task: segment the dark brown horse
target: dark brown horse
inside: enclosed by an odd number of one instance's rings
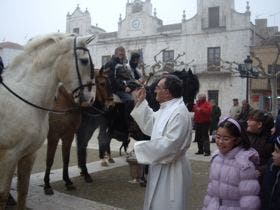
[[[45,194],[50,195],[54,193],[50,184],[50,178],[49,178],[52,165],[53,165],[55,153],[60,138],[62,142],[63,168],[63,179],[68,190],[76,189],[69,177],[68,170],[70,151],[74,136],[80,126],[81,120],[81,111],[83,108],[79,107],[79,108],[68,113],[63,115],[59,115],[54,113],[49,113],[49,130],[47,139],[48,141],[47,152],[46,165],[46,169],[44,178],[45,186],[44,185]],[[95,102],[103,103],[105,107],[111,106],[113,102],[113,98],[109,86],[107,75],[102,72],[104,71],[95,71],[95,83],[96,93]],[[58,94],[54,102],[54,110],[63,110],[72,109],[76,106],[74,102],[73,96],[66,91],[61,85],[58,90]],[[85,180],[89,182],[93,180]],[[85,179],[89,179],[86,176]]]

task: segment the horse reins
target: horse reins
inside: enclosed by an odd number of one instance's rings
[[[89,56],[90,66],[91,70],[90,74],[90,78],[93,79],[94,77],[94,66],[91,59],[89,50],[87,48],[83,47],[76,47],[76,41],[77,37],[75,37],[74,40],[74,54],[75,58],[76,70],[80,86],[76,88],[72,91],[72,94],[79,90],[83,90],[84,87],[91,87],[95,84],[94,83],[82,84],[81,76],[79,71],[78,58],[76,50],[83,50],[87,52]],[[78,106],[70,109],[64,110],[56,110],[43,107],[30,102],[20,96],[7,86],[3,81],[2,75],[0,73],[0,82],[10,93],[18,98],[27,104],[41,110],[48,111],[57,114],[66,114],[70,112],[79,110],[81,108]],[[82,97],[81,94],[80,97]]]

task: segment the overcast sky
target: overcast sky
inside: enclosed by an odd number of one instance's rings
[[[128,0],[1,0],[0,25],[0,42],[5,41],[12,41],[20,44],[24,44],[31,38],[37,35],[42,34],[60,31],[61,32],[65,32],[66,16],[68,12],[73,13],[78,3],[83,12],[87,7],[92,17],[92,25],[97,25],[109,32],[117,30],[117,24],[120,13],[124,19],[125,15],[125,6]],[[163,24],[177,23],[181,21],[183,10],[186,10],[187,19],[193,16],[196,14],[196,0],[151,0],[153,6],[157,11],[157,17],[163,20]],[[254,18],[268,18],[268,25],[271,26],[277,25],[280,29],[280,0],[250,0],[251,19],[254,23]],[[235,7],[238,12],[245,12],[246,8],[246,0],[235,0]]]

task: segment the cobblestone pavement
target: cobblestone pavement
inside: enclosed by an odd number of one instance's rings
[[[46,196],[44,193],[42,188],[43,184],[43,179],[44,173],[42,172],[32,174],[30,181],[29,194],[28,193],[27,204],[28,208],[35,210],[75,210],[79,209],[86,210],[115,210],[122,209],[116,207],[97,202],[87,199],[55,191],[55,195],[51,196]],[[116,157],[113,159],[117,162],[115,164],[111,164],[107,167],[103,167],[100,165],[100,161],[96,161],[88,163],[88,167],[89,173],[94,173],[119,167],[127,166],[128,165],[125,159],[125,155],[120,157]],[[197,150],[197,146],[196,143],[192,143],[190,148],[187,153],[190,160],[201,162],[199,161],[203,161],[209,163],[210,157],[199,156],[194,154]],[[51,179],[52,183],[62,180],[62,169],[56,169],[52,170]],[[73,166],[69,168],[69,176],[73,178],[80,176],[78,166]],[[117,140],[112,140],[111,145],[111,150],[118,152],[121,144]],[[96,138],[95,134],[89,143],[89,149],[97,149],[98,147]],[[12,185],[11,193],[16,197],[16,178],[14,178]],[[133,142],[131,142],[128,151],[131,151],[133,147]],[[215,144],[210,145],[213,152],[216,148]],[[72,152],[71,159],[73,155],[75,160],[76,156],[77,155]],[[9,208],[9,210],[16,209],[14,208]],[[44,162],[45,159],[41,157]],[[199,171],[197,175],[199,177]],[[75,147],[75,144],[72,145]],[[36,164],[34,167],[36,168]]]

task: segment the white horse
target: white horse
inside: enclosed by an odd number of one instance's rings
[[[21,97],[31,103],[44,108],[51,108],[58,84],[61,82],[68,92],[72,92],[75,96],[80,95],[84,92],[84,86],[93,82],[93,67],[89,52],[86,46],[94,37],[76,38],[74,35],[57,33],[37,38],[28,43],[21,54],[15,58],[10,67],[2,74],[3,84],[0,83],[0,210],[4,210],[8,196],[11,182],[15,170],[17,166],[18,183],[17,184],[18,197],[17,209],[23,210],[25,208],[30,176],[35,157],[36,151],[40,148],[47,136],[48,128],[48,112],[34,107],[21,100],[12,94],[4,87],[4,84]]]

